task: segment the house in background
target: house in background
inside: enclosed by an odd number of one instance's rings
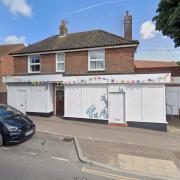
[[[167,83],[166,86],[166,114],[169,115],[174,115],[179,116],[180,114],[180,73],[180,66],[179,66],[174,62],[157,61],[141,60],[142,61],[135,60],[135,72],[138,73],[171,73],[172,78],[171,79],[171,83]]]
[[[176,63],[176,62],[171,61],[173,62],[162,61],[152,60],[154,61],[146,60],[136,60],[134,61],[135,67],[135,73],[165,73],[170,72],[171,74],[171,76],[176,77],[180,76],[180,68]]]
[[[5,85],[2,81],[2,76],[11,75],[15,74],[14,73],[14,64],[13,57],[8,54],[11,53],[12,53],[21,49],[25,47],[24,44],[8,44],[4,45],[0,45],[0,103],[7,103],[7,92],[6,83]]]
[[[139,42],[132,39],[132,16],[127,13],[124,19],[124,37],[100,30],[96,30],[77,33],[69,33],[64,21],[62,21],[59,34],[38,42],[11,54],[14,58],[14,75],[5,77],[3,81],[7,83],[8,91],[8,104],[27,114],[44,115],[49,116],[53,114],[64,116],[66,118],[77,118],[85,121],[87,120],[103,122],[110,124],[134,126],[165,131],[167,127],[166,116],[166,106],[165,87],[167,83],[170,83],[171,74],[169,72],[159,73],[136,73],[134,61],[134,54],[138,46]]]

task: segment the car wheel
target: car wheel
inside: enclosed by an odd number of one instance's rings
[[[3,144],[3,139],[1,133],[0,136],[0,148]]]

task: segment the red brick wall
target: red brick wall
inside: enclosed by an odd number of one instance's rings
[[[0,92],[0,103],[3,104],[7,104],[7,92]]]
[[[106,69],[106,73],[130,73],[134,72],[134,48],[116,48],[112,49],[106,49],[105,54],[106,59],[105,63]]]
[[[75,75],[96,74],[103,74],[126,73],[130,73],[134,72],[134,48],[115,48],[113,49],[106,49],[105,52],[105,71],[93,72],[88,72],[88,51],[69,52],[65,53],[65,75]],[[45,55],[41,55],[41,72],[42,74],[49,73],[55,73],[56,71],[56,54],[43,54]],[[14,72],[16,75],[21,74],[26,74],[28,71],[28,57],[26,56],[21,56],[19,57],[14,57]]]
[[[14,63],[13,58],[13,57],[6,55],[8,56],[5,56],[1,57],[0,65],[1,69],[1,75],[12,75],[14,72],[14,67],[13,69],[14,65],[13,61]]]
[[[0,90],[1,92],[5,92],[7,90],[6,87],[6,83],[5,85],[2,81],[2,76],[7,75],[12,75],[14,72],[14,64],[13,57],[12,57],[8,55],[5,56],[1,57],[0,58],[0,76],[1,74],[0,79]]]
[[[17,57],[18,56],[14,57],[14,74],[16,75],[27,74],[28,72],[28,56],[23,56]]]
[[[70,75],[70,74],[74,75],[79,74],[101,74],[120,73],[130,73],[134,72],[134,48],[115,48],[113,49],[106,49],[105,52],[105,71],[95,72],[88,72],[88,51],[74,52],[70,52],[65,54],[65,66],[66,72],[64,73]]]
[[[80,51],[78,52],[71,52],[65,53],[65,74],[87,74],[88,70],[88,51]]]
[[[49,73],[55,73],[56,71],[56,54],[43,54],[45,55],[41,55],[41,72],[42,74]]]
[[[172,76],[180,76],[180,67],[165,67],[161,68],[138,68],[140,69],[136,68],[135,69],[135,73],[171,73]]]

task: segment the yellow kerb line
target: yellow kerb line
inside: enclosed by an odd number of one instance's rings
[[[112,179],[119,180],[124,180],[122,179],[131,180],[139,180],[137,178],[133,178],[129,177],[116,175],[114,174],[106,173],[98,171],[97,171],[83,167],[82,166],[81,172],[83,172],[96,175],[101,176]]]

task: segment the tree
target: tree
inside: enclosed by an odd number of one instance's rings
[[[156,24],[156,30],[161,31],[164,36],[167,36],[174,40],[175,46],[176,47],[180,46],[180,0],[161,0],[156,11],[156,13],[159,13],[153,18],[153,22],[154,20]]]
[[[176,62],[179,67],[180,65],[180,61],[178,61]]]

